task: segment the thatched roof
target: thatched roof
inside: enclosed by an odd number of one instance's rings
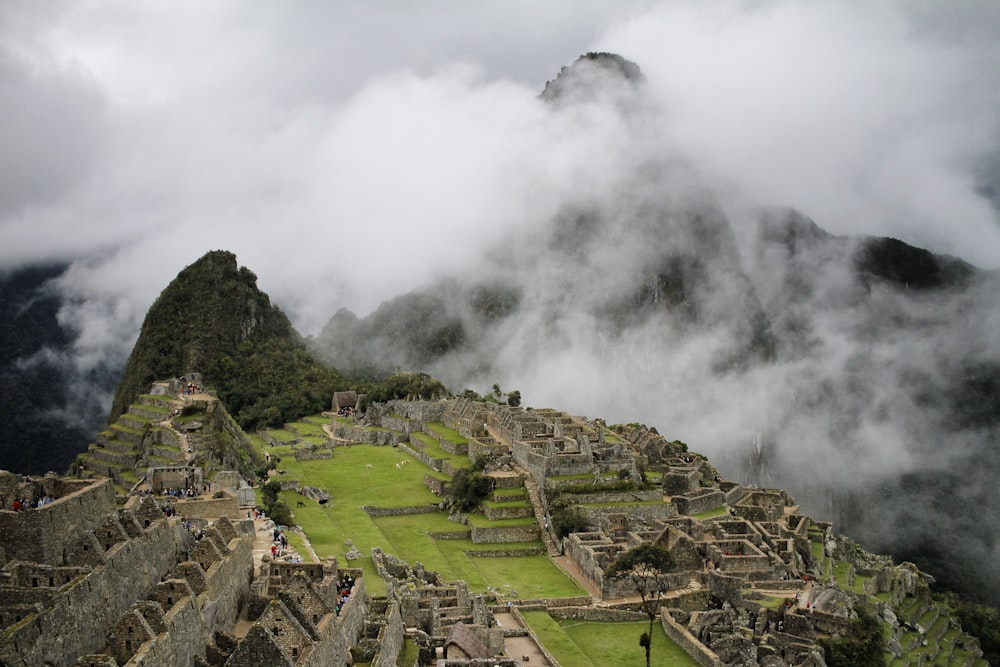
[[[465,654],[465,657],[472,659],[492,657],[487,647],[475,634],[470,627],[466,626],[463,622],[459,621],[452,626],[445,643],[445,653],[446,657],[457,657],[459,656],[449,655],[451,646]]]
[[[345,391],[343,392],[335,392],[333,396],[332,405],[332,409],[335,410],[348,407],[353,408],[357,407],[358,395],[356,391]]]

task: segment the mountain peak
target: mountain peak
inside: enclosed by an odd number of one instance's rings
[[[634,92],[635,88],[645,83],[645,79],[638,65],[618,54],[606,52],[589,52],[579,57],[571,65],[562,67],[555,79],[547,82],[540,96],[548,102],[562,102],[589,101],[601,96]]]
[[[234,356],[239,345],[251,338],[263,340],[278,338],[291,341],[297,337],[288,319],[256,285],[256,275],[245,267],[239,267],[234,253],[215,249],[183,269],[163,291],[149,309],[115,396],[110,416],[112,420],[125,411],[136,395],[147,390],[153,380],[195,371],[205,371],[207,366],[227,356]]]

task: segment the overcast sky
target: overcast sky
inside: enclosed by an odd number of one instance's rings
[[[293,3],[88,1],[0,2],[0,7],[0,270],[49,259],[77,261],[65,288],[76,296],[79,307],[63,314],[98,360],[104,347],[130,343],[150,302],[178,271],[210,249],[232,249],[304,333],[314,333],[340,305],[368,313],[382,300],[420,285],[440,271],[471,265],[504,229],[530,227],[556,209],[566,193],[597,186],[630,154],[616,150],[622,135],[615,119],[595,113],[555,119],[536,96],[561,67],[588,50],[613,50],[640,64],[656,102],[643,127],[648,144],[692,165],[735,211],[742,205],[794,205],[830,232],[890,235],[991,268],[1000,267],[1000,223],[983,188],[1000,185],[1000,2],[587,2],[297,2]]]

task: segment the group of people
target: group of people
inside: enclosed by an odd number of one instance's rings
[[[30,500],[27,498],[15,498],[12,504],[13,511],[23,511],[35,507],[40,508],[53,502],[55,498],[48,494],[46,494],[36,500]]]
[[[179,498],[191,498],[199,496],[198,492],[191,488],[177,489],[169,488],[165,488],[160,495]]]
[[[338,416],[350,417],[355,415],[357,409],[353,407],[340,407],[337,412]]]
[[[345,573],[338,583],[338,598],[335,609],[336,615],[340,615],[342,606],[348,601],[353,586],[354,580],[349,573]]]

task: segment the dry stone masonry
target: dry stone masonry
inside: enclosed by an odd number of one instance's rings
[[[866,609],[886,627],[885,657],[897,665],[949,664],[985,667],[978,646],[930,596],[930,578],[912,565],[872,554],[833,532],[833,526],[804,515],[784,490],[749,488],[722,478],[706,459],[643,425],[614,426],[548,409],[529,409],[463,399],[388,402],[357,413],[358,396],[349,392],[334,396],[325,442],[286,442],[300,459],[335,459],[335,448],[358,443],[398,446],[426,465],[425,485],[441,497],[463,461],[484,457],[494,488],[477,519],[455,514],[456,530],[431,536],[498,545],[478,555],[550,554],[595,594],[572,598],[527,600],[507,592],[477,592],[375,547],[370,555],[387,593],[372,597],[362,569],[340,568],[334,558],[308,564],[296,559],[253,559],[255,524],[247,513],[255,498],[237,464],[240,457],[222,447],[222,441],[246,442],[216,399],[176,380],[158,383],[103,435],[69,476],[26,477],[0,471],[0,628],[0,664],[12,666],[180,665],[184,667],[307,666],[364,664],[393,667],[415,650],[414,667],[532,666],[558,663],[524,623],[520,610],[543,609],[556,617],[600,622],[645,619],[634,583],[606,575],[621,555],[644,543],[669,549],[675,561],[656,600],[663,632],[703,666],[824,667],[819,639],[846,637],[859,613]],[[552,518],[569,509],[578,512],[590,527],[557,538]],[[281,477],[282,485],[317,503],[334,502],[337,493]],[[443,512],[443,504],[403,508],[363,507],[372,517]],[[536,663],[507,651],[512,641],[536,643]]]

